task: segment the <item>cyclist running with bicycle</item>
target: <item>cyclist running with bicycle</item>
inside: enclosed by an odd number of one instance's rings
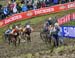
[[[9,42],[10,34],[12,32],[12,28],[8,27],[8,28],[4,33],[4,39],[7,43],[8,40]]]
[[[51,27],[52,23],[53,25],[52,18],[50,16],[44,24],[44,32],[48,32],[50,27]]]
[[[30,24],[26,24],[24,29],[25,31],[25,32],[27,39],[28,42],[31,42],[31,35],[30,37],[32,30],[33,32],[33,29]]]

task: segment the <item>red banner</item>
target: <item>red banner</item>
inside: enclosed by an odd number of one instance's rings
[[[69,14],[63,17],[58,19],[59,26],[60,25],[61,25],[70,21],[71,19],[71,15]]]
[[[59,26],[60,25],[61,25],[65,23],[69,22],[73,20],[75,20],[75,13],[71,13],[73,14],[69,14],[63,17],[58,19]]]
[[[73,21],[74,19],[75,21],[75,13],[74,13],[71,15]]]
[[[61,5],[51,6],[52,7],[40,8],[41,9],[31,10],[32,11],[22,12],[23,13],[15,14],[1,21],[0,21],[0,28],[10,23],[15,22],[15,21],[18,21],[23,19],[28,19],[28,18],[31,18],[39,15],[50,14],[50,13],[59,12],[64,10],[72,9],[72,8],[75,8],[75,2],[66,3],[66,4],[60,4]],[[61,20],[58,20],[58,21],[61,25],[62,23],[64,23],[70,20],[69,18],[70,15],[68,15],[64,17],[66,18],[66,20],[64,20],[64,18],[61,18]],[[75,14],[73,14],[73,18],[75,18],[74,16]],[[60,23],[61,22],[61,23]]]

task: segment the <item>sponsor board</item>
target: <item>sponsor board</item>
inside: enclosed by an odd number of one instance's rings
[[[15,14],[16,15],[11,16],[3,20],[2,20],[4,22],[0,24],[0,28],[10,23],[12,23],[12,22],[18,21],[18,20],[22,20],[22,19],[28,19],[28,18],[32,18],[32,17],[38,16],[38,15],[42,15],[42,14],[45,15],[45,14],[50,14],[50,13],[59,12],[64,10],[72,9],[72,8],[75,8],[75,2],[70,2],[71,3],[61,4],[61,5],[55,5],[55,6],[51,6],[51,7],[40,8],[41,9],[31,10],[26,12],[22,12],[23,13]],[[59,24],[63,24],[70,21],[70,15],[68,15],[62,18],[60,18],[60,20],[58,19],[58,22]],[[75,18],[74,15],[72,16],[71,17],[73,17],[73,19]],[[71,14],[71,15],[73,15]],[[0,21],[1,22],[1,21]],[[61,23],[60,23],[61,22]]]
[[[54,12],[54,8],[52,7],[50,8],[44,8],[46,9],[42,8],[43,9],[38,9],[34,11],[35,15],[37,15],[41,14]]]
[[[3,21],[0,21],[0,26],[2,26],[4,24]]]
[[[12,17],[5,20],[4,19],[5,24],[7,24],[14,21],[22,18],[22,16],[20,15],[15,15],[17,16],[12,16]]]
[[[75,7],[75,3],[70,3],[69,5],[68,3],[68,8],[74,8]]]
[[[61,25],[65,23],[70,22],[72,18],[71,19],[72,14],[69,14],[65,16],[61,18],[60,18],[57,20],[60,26]]]
[[[62,29],[62,33],[63,37],[74,38],[75,38],[75,26],[63,26],[61,27]]]
[[[28,11],[26,15],[28,16],[32,16],[33,14],[33,12],[29,11]]]

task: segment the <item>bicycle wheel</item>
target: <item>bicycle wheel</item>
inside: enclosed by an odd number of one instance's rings
[[[40,36],[43,41],[45,41],[46,37],[46,36],[45,32],[40,32]]]

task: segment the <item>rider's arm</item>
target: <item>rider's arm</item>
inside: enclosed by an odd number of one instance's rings
[[[27,30],[25,29],[27,28],[23,28],[23,31]]]
[[[31,31],[35,31],[34,30],[31,26]]]
[[[12,34],[14,33],[14,30],[13,30],[9,33]]]
[[[9,34],[8,31],[9,30],[5,31],[5,34]]]

